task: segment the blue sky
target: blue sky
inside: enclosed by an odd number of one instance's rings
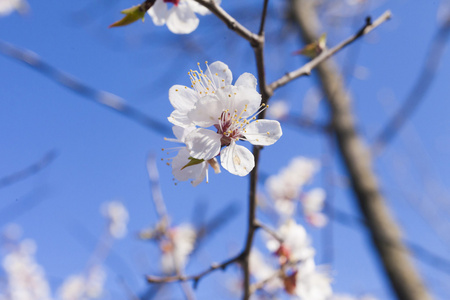
[[[141,292],[146,285],[142,275],[158,272],[156,247],[135,239],[135,232],[158,221],[151,199],[145,162],[148,154],[167,157],[160,149],[168,146],[163,134],[145,128],[128,119],[83,98],[16,60],[0,54],[0,178],[34,163],[50,150],[55,150],[59,155],[45,170],[19,183],[0,189],[0,211],[12,208],[13,213],[0,222],[0,229],[10,222],[21,224],[25,236],[34,239],[38,245],[37,260],[45,269],[52,285],[56,288],[67,275],[81,271],[95,244],[89,237],[100,235],[105,226],[99,210],[102,203],[115,199],[123,201],[130,213],[129,237],[114,244],[114,252],[127,267],[114,258],[106,261],[110,274],[106,299],[120,299],[124,292],[116,277],[121,273],[134,292]],[[0,19],[0,40],[36,53],[46,62],[91,86],[123,97],[129,104],[168,126],[166,118],[172,110],[167,94],[172,84],[189,84],[187,72],[199,62],[220,60],[229,65],[235,79],[244,72],[256,73],[252,48],[212,15],[201,17],[199,28],[190,36],[174,35],[164,27],[154,27],[150,18],[127,27],[108,29],[107,26],[119,18],[119,11],[136,3],[129,1],[82,1],[30,1],[30,14],[23,16],[15,14]],[[450,136],[449,105],[445,100],[448,94],[449,58],[446,51],[427,96],[400,134],[375,161],[374,165],[390,207],[408,239],[443,257],[448,256],[450,241],[445,237],[450,209],[448,202]],[[389,8],[393,14],[393,19],[338,54],[336,58],[343,65],[356,56],[355,64],[369,74],[365,80],[352,78],[350,84],[358,126],[368,144],[407,95],[419,74],[430,43],[439,25],[437,17],[440,1],[403,1],[369,4],[364,15],[369,14],[375,18]],[[162,162],[158,163],[163,194],[173,222],[177,224],[195,219],[194,209],[200,202],[209,218],[233,202],[239,210],[222,229],[211,236],[186,270],[190,274],[203,270],[212,262],[224,260],[240,251],[245,237],[249,178],[241,178],[225,172],[210,177],[210,182],[194,188],[189,183],[173,184],[170,168]],[[348,227],[334,222],[330,227],[320,230],[307,226],[318,252],[318,262],[331,264],[335,291],[353,294],[370,293],[382,299],[394,299],[365,229],[360,226]],[[282,140],[262,151],[261,171],[266,174],[275,173],[297,155],[319,159],[331,154],[330,168],[336,176],[345,177],[339,155],[331,151],[326,136],[284,124]],[[283,21],[285,1],[272,1],[268,7],[266,60],[268,83],[306,62],[304,58],[291,56],[292,52],[302,47],[294,27],[288,25]],[[295,113],[301,113],[308,90],[315,85],[315,76],[301,78],[277,91],[271,101],[286,99]],[[437,300],[449,295],[448,274],[414,259],[416,265]],[[250,29],[257,30],[261,1],[250,1],[242,8],[237,1],[223,1],[223,7]],[[364,23],[361,18],[336,18],[326,24],[329,46],[334,45],[356,31]],[[233,297],[221,283],[236,275],[236,271],[217,272],[201,281],[198,292],[198,299],[208,299],[219,291],[225,300]],[[358,216],[352,193],[344,183],[333,188],[333,205],[343,211]],[[325,186],[323,171],[315,177],[314,186]],[[321,103],[318,119],[325,119],[326,107]],[[22,212],[20,207],[30,208]]]

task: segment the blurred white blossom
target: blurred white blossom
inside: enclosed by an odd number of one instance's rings
[[[303,208],[303,212],[307,221],[314,226],[318,227],[322,227],[326,225],[328,221],[327,217],[322,211],[324,207],[324,203],[325,201],[326,195],[325,191],[321,188],[316,188],[312,190],[305,193],[302,198],[301,201]]]
[[[81,275],[81,274],[69,276],[63,283],[59,290],[58,295],[60,300],[84,300],[95,299],[99,298],[102,294],[104,285],[106,278],[106,273],[101,265],[95,265],[90,268],[88,273],[85,275]]]
[[[15,11],[22,13],[26,12],[28,9],[28,3],[24,0],[0,0],[0,17],[8,15]]]
[[[4,257],[2,265],[7,277],[7,282],[6,291],[4,291],[7,300],[51,300],[51,291],[43,269],[35,260],[34,255],[36,251],[36,246],[34,242],[30,240],[24,240],[16,244]]]
[[[199,26],[199,20],[196,14],[205,15],[210,13],[208,9],[200,4],[192,0],[156,0],[153,6],[148,11],[148,13],[151,17],[155,25],[160,26],[166,24],[170,31],[177,34],[187,34],[192,32]],[[216,4],[220,5],[220,0],[215,0]],[[167,3],[171,3],[173,7],[169,8]]]
[[[103,215],[107,218],[109,223],[108,227],[110,235],[116,238],[121,238],[125,236],[127,231],[127,225],[129,217],[128,213],[124,205],[120,202],[116,201],[112,201],[107,203],[102,206],[102,211]]]
[[[281,225],[277,232],[278,237],[281,238],[281,241],[268,234],[266,235],[267,239],[266,245],[268,249],[279,257],[281,265],[289,262],[294,263],[308,259],[314,256],[315,252],[311,245],[311,243],[304,227],[296,223],[293,219],[289,219],[285,224]]]
[[[286,119],[289,114],[290,107],[289,106],[286,101],[282,100],[277,100],[279,101],[272,101],[270,106],[267,111],[267,115],[271,118],[278,120],[281,120]]]
[[[288,166],[282,169],[278,174],[270,176],[265,182],[265,186],[270,196],[274,201],[274,207],[277,212],[284,216],[290,217],[295,211],[296,203],[293,201],[299,199],[303,186],[310,181],[318,169],[319,163],[315,160],[309,159],[302,157],[297,157],[292,159]]]
[[[189,224],[183,224],[169,229],[166,237],[160,241],[160,246],[162,253],[161,262],[162,270],[167,274],[171,274],[177,271],[177,269],[183,269],[187,263],[188,257],[191,253],[193,251],[197,235],[195,229]]]

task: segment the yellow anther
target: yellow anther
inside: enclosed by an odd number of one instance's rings
[[[222,83],[223,82],[226,80],[222,79]]]
[[[208,64],[208,61],[205,61],[205,64]]]
[[[270,135],[270,132],[267,132],[267,135]]]
[[[236,95],[236,93],[233,94]]]
[[[160,150],[165,151],[165,149],[163,148]]]
[[[231,94],[227,95],[230,97],[231,97]]]
[[[200,64],[198,61],[197,63],[198,67]]]
[[[165,164],[168,166],[170,166],[170,163],[168,162]]]
[[[174,90],[177,92],[178,92],[178,89]]]

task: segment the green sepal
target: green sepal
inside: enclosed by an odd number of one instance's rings
[[[141,5],[137,5],[130,8],[121,11],[121,13],[126,15],[122,19],[118,21],[117,21],[109,26],[109,28],[123,26],[125,26],[135,22],[140,19],[144,20],[145,15],[146,11],[142,9]]]
[[[326,38],[327,34],[323,33],[319,38],[318,40],[305,46],[305,47],[293,53],[293,55],[299,55],[299,54],[307,56],[311,58],[314,58],[320,54],[325,49],[326,45]]]
[[[186,165],[181,168],[181,170],[182,170],[187,167],[199,164],[205,161],[203,160],[205,159],[197,159],[192,157],[188,157],[189,161]]]

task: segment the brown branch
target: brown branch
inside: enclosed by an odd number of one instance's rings
[[[400,107],[386,124],[375,138],[372,148],[372,153],[376,155],[380,153],[383,149],[397,134],[408,119],[413,113],[424,98],[434,80],[436,73],[441,61],[445,48],[446,42],[450,33],[450,20],[449,20],[440,27],[430,45],[420,74],[414,83],[406,99]]]
[[[279,242],[282,243],[283,241],[283,240],[275,230],[274,232],[274,230],[263,223],[257,220],[256,219],[255,223],[254,223],[256,228],[260,228],[265,231],[269,234]]]
[[[0,189],[25,179],[37,173],[46,167],[52,162],[53,162],[57,155],[56,151],[52,150],[47,153],[38,161],[24,169],[14,173],[6,176],[0,179]]]
[[[288,73],[279,79],[270,84],[268,88],[269,93],[271,94],[278,88],[285,85],[291,81],[299,77],[306,75],[310,75],[311,71],[315,68],[321,63],[332,56],[336,53],[362,36],[367,34],[380,25],[391,18],[391,11],[386,11],[378,18],[373,22],[370,21],[370,18],[366,19],[366,24],[355,34],[334,47],[323,52],[318,56],[300,68],[294,71]]]
[[[379,188],[376,176],[372,170],[370,156],[367,148],[358,134],[350,105],[351,99],[346,91],[337,67],[333,60],[327,60],[318,65],[317,69],[320,81],[330,107],[333,128],[338,144],[339,149],[350,177],[351,184],[360,208],[365,218],[371,235],[372,241],[380,257],[391,284],[398,298],[404,300],[425,300],[431,298],[410,260],[408,253],[402,242],[400,230],[389,212]],[[318,39],[320,22],[311,1],[299,0],[291,0],[292,7],[296,20],[300,26],[303,40],[306,45]],[[386,13],[383,19],[378,19],[378,25],[388,19],[390,14]],[[370,26],[361,31],[355,37],[359,36],[370,30]]]
[[[243,255],[241,252],[240,254],[222,263],[218,264],[213,264],[207,269],[200,273],[196,275],[180,275],[163,277],[147,275],[146,278],[149,283],[166,283],[175,282],[194,281],[194,289],[198,284],[198,283],[203,277],[216,270],[220,269],[225,270],[227,266],[234,263],[241,262]]]
[[[6,56],[21,62],[39,72],[55,82],[76,93],[102,106],[110,109],[130,119],[147,128],[165,135],[171,135],[171,129],[165,124],[153,119],[130,105],[122,98],[109,92],[98,90],[83,83],[72,76],[55,68],[43,60],[36,54],[28,50],[22,50],[6,42],[0,41],[0,53]]]
[[[244,26],[237,21],[231,16],[221,7],[212,0],[194,0],[209,9],[210,11],[226,24],[229,28],[248,41],[252,44],[260,43],[260,36],[252,32]]]

